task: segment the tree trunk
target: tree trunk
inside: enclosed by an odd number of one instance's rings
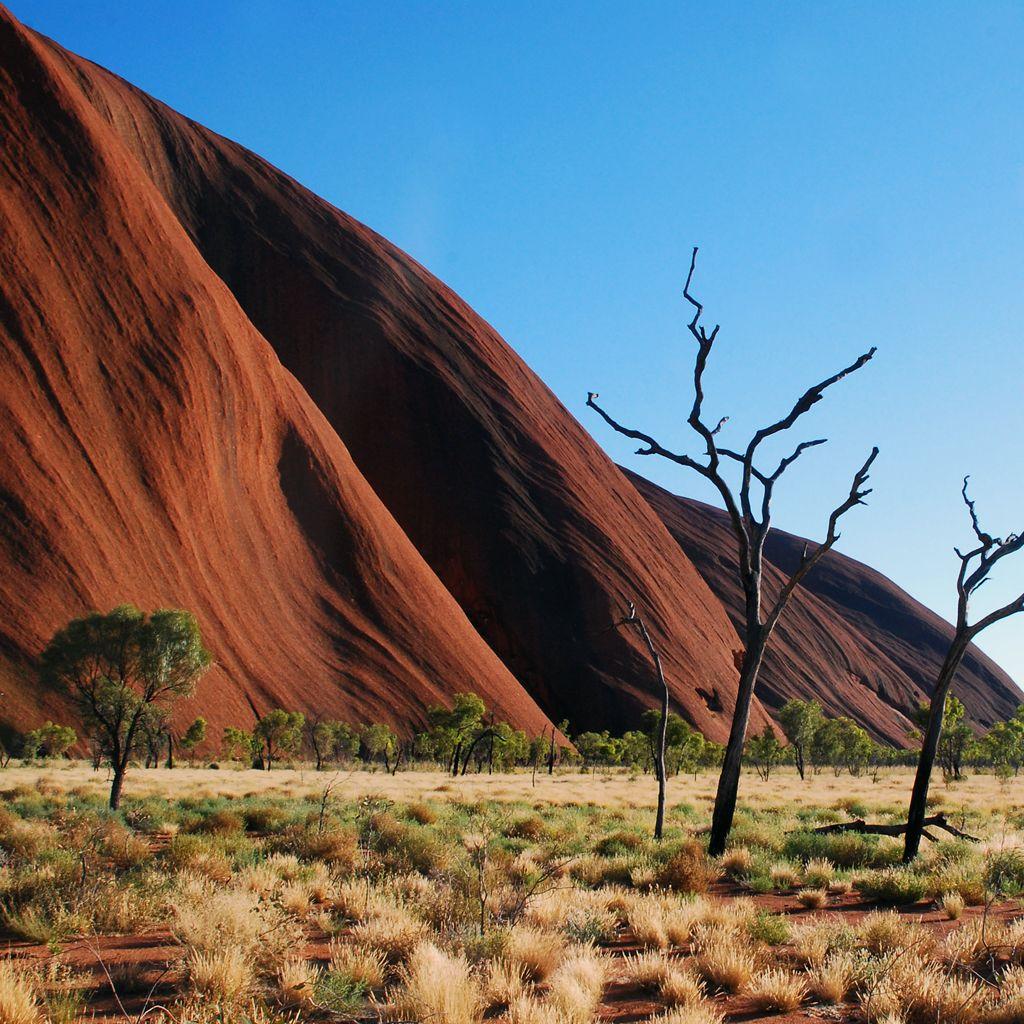
[[[903,862],[908,863],[915,859],[918,853],[923,832],[926,813],[928,792],[942,730],[946,701],[952,681],[962,661],[970,639],[959,630],[940,672],[932,698],[909,808]]]
[[[548,762],[548,774],[552,776],[555,762],[555,727],[552,725]]]
[[[654,837],[658,842],[662,839],[664,823],[666,795],[666,763],[665,758],[666,748],[667,722],[669,710],[669,693],[660,658],[648,639],[648,644],[654,660],[661,688],[661,708],[656,749],[656,769],[658,780],[658,794]]]
[[[119,809],[121,801],[124,780],[127,768],[126,764],[120,763],[120,758],[112,764],[113,774],[111,789],[109,799],[109,808],[115,811]]]
[[[737,694],[736,706],[719,780],[714,809],[709,844],[709,855],[718,857],[724,853],[735,812],[742,765],[743,750],[750,714],[750,707],[759,670],[764,651],[764,640],[759,633],[748,643],[743,658]]]
[[[166,769],[174,769],[174,751],[173,738],[168,732],[167,737],[167,752]]]

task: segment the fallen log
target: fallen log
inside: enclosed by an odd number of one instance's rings
[[[831,834],[842,833],[873,834],[895,836],[904,835],[909,827],[906,823],[888,825],[868,823],[863,818],[847,822],[835,823],[819,827],[812,830],[815,834]],[[934,827],[945,831],[955,837],[973,842],[980,842],[979,838],[968,834],[952,825],[941,812],[923,819],[924,828]],[[937,841],[935,837],[924,832],[925,836],[933,842]]]

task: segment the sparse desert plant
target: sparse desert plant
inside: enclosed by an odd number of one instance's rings
[[[25,972],[10,961],[0,961],[0,1024],[43,1024],[43,1014],[35,987]]]
[[[388,968],[386,957],[380,950],[335,941],[331,943],[329,968],[330,972],[350,978],[354,983],[362,985],[367,991],[382,988],[386,980]]]
[[[911,947],[915,939],[914,931],[909,924],[896,913],[891,911],[874,911],[866,916],[856,929],[858,937],[866,949],[877,956],[904,950]]]
[[[655,899],[640,899],[627,910],[626,922],[638,944],[645,948],[663,949],[670,945],[665,925],[664,913],[660,904]]]
[[[651,1018],[652,1024],[723,1024],[724,1018],[722,1014],[712,1006],[706,1003],[694,1003],[673,1008],[658,1016]]]
[[[428,938],[429,927],[403,908],[392,905],[384,905],[376,910],[366,921],[351,928],[350,937],[353,943],[383,952],[391,963],[406,960],[418,944]]]
[[[949,920],[958,920],[962,915],[965,908],[965,901],[963,896],[958,892],[947,892],[942,895],[940,902],[943,910]]]
[[[867,873],[856,880],[856,887],[864,895],[886,905],[901,906],[916,903],[924,897],[928,887],[925,878],[912,869],[894,867]]]
[[[784,969],[773,967],[759,972],[751,978],[745,989],[745,993],[754,1007],[760,1010],[785,1011],[793,1011],[801,1005],[807,994],[807,985],[804,979]]]
[[[532,981],[542,981],[548,978],[558,967],[565,958],[567,950],[566,940],[561,934],[526,925],[518,925],[509,930],[503,953],[509,963],[521,971],[526,979]]]
[[[702,846],[697,842],[691,840],[680,847],[657,869],[656,880],[658,885],[681,893],[700,894],[705,893],[714,881],[717,873]]]
[[[750,849],[744,846],[738,846],[727,851],[720,859],[720,865],[723,872],[731,878],[736,879],[742,877],[751,870],[754,859]]]
[[[658,992],[662,999],[670,1006],[690,1006],[700,1004],[704,998],[704,990],[699,978],[689,968],[679,964],[671,964],[659,983]]]
[[[548,1000],[567,1024],[589,1024],[593,1020],[603,992],[605,972],[605,965],[602,959],[596,952],[584,948],[568,956],[551,975],[548,982]]]
[[[430,1021],[434,1024],[476,1024],[482,1009],[483,1000],[479,985],[464,958],[449,955],[431,942],[423,942],[414,949],[400,972],[400,985],[392,998],[392,1008],[408,1019]]]
[[[796,897],[799,903],[805,908],[815,910],[820,909],[826,906],[828,901],[828,893],[826,889],[820,888],[806,888],[798,891]]]
[[[484,980],[484,1001],[489,1011],[509,1006],[526,995],[529,983],[521,966],[514,964],[503,958],[498,958],[488,962]]]
[[[287,957],[278,964],[275,972],[276,996],[281,1005],[287,1008],[298,1010],[311,1010],[316,1004],[315,998],[321,973],[320,969],[306,960],[299,957]]]
[[[695,931],[695,944],[699,950],[697,961],[698,970],[709,983],[728,992],[738,992],[746,986],[754,971],[754,958],[750,944],[739,937],[735,932],[716,927],[703,926]]]
[[[788,941],[790,937],[790,928],[785,916],[764,912],[760,912],[747,919],[745,926],[747,934],[754,940],[770,946],[780,945]]]
[[[787,890],[796,886],[800,879],[800,874],[791,865],[783,863],[773,864],[770,870],[770,878],[776,890]]]
[[[833,880],[835,869],[834,864],[826,858],[819,857],[810,859],[803,870],[803,882],[805,887],[817,889],[827,889]]]
[[[226,945],[221,948],[208,950],[192,949],[185,958],[184,969],[190,987],[205,998],[221,1006],[236,1004],[248,996],[253,987],[255,979],[254,963],[247,950],[237,945]]]
[[[651,952],[625,956],[621,964],[624,980],[629,983],[646,990],[655,991],[659,988],[670,966],[669,962],[662,954]]]
[[[826,955],[822,962],[808,969],[808,986],[814,997],[826,1004],[837,1004],[846,1000],[860,976],[864,966],[860,957],[848,950],[841,950]]]

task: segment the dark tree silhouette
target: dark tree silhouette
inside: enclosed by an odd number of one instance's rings
[[[847,498],[830,513],[825,540],[812,550],[808,544],[795,571],[765,610],[762,605],[763,549],[771,524],[771,502],[775,485],[786,471],[807,450],[825,443],[825,439],[802,441],[768,473],[753,464],[761,443],[787,431],[822,398],[827,389],[867,364],[877,350],[873,347],[841,371],[803,392],[786,416],[756,431],[743,451],[719,447],[716,439],[729,417],[722,417],[713,428],[703,421],[703,375],[719,330],[717,324],[709,334],[700,323],[704,306],[690,294],[698,250],[695,246],[682,296],[696,310],[687,328],[697,343],[693,380],[695,396],[687,422],[705,444],[704,461],[671,451],[647,434],[618,423],[596,403],[597,393],[589,393],[587,402],[615,431],[643,443],[637,455],[657,455],[699,473],[718,490],[729,516],[739,547],[739,578],[745,598],[744,649],[742,655],[736,705],[716,795],[709,850],[713,856],[723,853],[735,811],[743,752],[753,694],[767,644],[790,597],[808,573],[839,538],[838,524],[841,517],[864,500],[871,490],[863,489],[871,466],[879,451],[875,447],[855,475]],[[736,492],[723,473],[723,460],[738,464],[741,482]],[[751,493],[756,485],[760,487],[760,496]]]
[[[958,598],[956,623],[954,636],[939,673],[931,699],[909,810],[905,837],[904,862],[912,861],[917,855],[926,823],[925,813],[929,786],[941,736],[947,697],[952,683],[969,646],[979,634],[993,624],[1024,610],[1024,593],[971,624],[969,620],[969,605],[971,597],[989,579],[992,569],[1004,558],[1024,548],[1024,535],[1011,534],[1005,539],[994,537],[981,528],[974,501],[968,495],[969,477],[965,477],[961,493],[969,514],[977,545],[966,552],[954,549],[961,563],[956,582]]]

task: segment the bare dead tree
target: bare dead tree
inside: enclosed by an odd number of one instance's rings
[[[663,833],[666,792],[666,771],[665,760],[667,725],[669,706],[669,692],[660,656],[641,617],[637,614],[634,601],[629,601],[626,615],[614,625],[614,629],[627,626],[635,629],[645,644],[653,662],[659,683],[660,699],[660,714],[657,737],[654,746],[655,771],[658,784],[658,792],[654,839],[660,841]]]
[[[597,393],[589,393],[587,402],[615,431],[643,443],[636,455],[658,455],[699,474],[716,488],[724,503],[738,542],[740,583],[745,597],[744,644],[736,704],[716,796],[709,847],[712,856],[723,853],[735,812],[743,750],[753,694],[766,646],[794,590],[839,538],[838,520],[872,492],[864,487],[878,451],[875,447],[855,475],[847,498],[830,513],[825,540],[812,550],[806,549],[796,569],[766,609],[762,607],[763,549],[771,524],[771,502],[775,486],[787,469],[807,450],[824,444],[826,439],[802,441],[769,472],[758,469],[754,461],[761,443],[787,431],[822,398],[827,389],[864,366],[877,352],[873,347],[839,372],[806,390],[782,419],[756,431],[743,451],[720,448],[716,439],[729,417],[722,417],[713,428],[703,420],[703,375],[720,327],[716,325],[709,334],[700,323],[704,306],[690,294],[698,250],[695,246],[682,296],[696,310],[687,328],[697,343],[694,371],[694,399],[687,421],[705,445],[704,461],[668,449],[650,435],[618,423],[596,403]],[[723,474],[723,461],[739,464],[740,482],[738,494]],[[759,501],[751,492],[757,485],[760,489]]]
[[[1012,534],[1004,539],[994,537],[981,528],[974,501],[968,495],[969,477],[965,477],[961,493],[969,514],[977,545],[966,552],[954,548],[960,563],[956,584],[958,598],[956,623],[954,636],[939,673],[931,699],[908,815],[908,823],[905,836],[904,863],[917,857],[924,828],[928,791],[940,740],[947,695],[969,646],[979,634],[993,624],[1024,610],[1024,593],[971,624],[969,620],[969,605],[971,597],[990,577],[991,571],[1002,559],[1024,548],[1024,535]]]

